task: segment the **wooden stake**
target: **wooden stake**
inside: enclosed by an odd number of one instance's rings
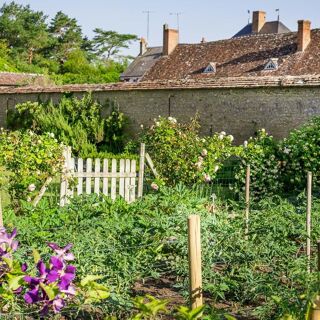
[[[34,198],[33,203],[34,206],[36,207],[42,198],[47,189],[49,185],[52,181],[53,180],[52,177],[48,177],[45,182],[43,186],[41,188],[38,195]]]
[[[312,196],[312,173],[308,171],[307,176],[307,204],[306,221],[307,241],[306,247],[307,263],[307,270],[310,274],[311,251],[311,216]]]
[[[138,198],[141,198],[143,194],[143,188],[144,176],[145,158],[145,144],[143,143],[141,143],[140,154],[139,172],[138,183]]]
[[[2,203],[2,198],[0,194],[0,228],[4,226],[3,220],[3,216]]]
[[[155,168],[152,160],[149,154],[147,152],[145,156],[146,156],[147,165],[148,164],[152,172],[157,179],[159,176],[159,174],[157,172],[156,168]]]
[[[313,302],[313,308],[312,308],[310,320],[320,320],[320,297],[318,294]],[[317,247],[318,263],[317,271],[318,275],[318,291],[319,293],[320,285],[320,242],[318,239],[317,243]]]
[[[245,214],[245,238],[248,239],[249,227],[249,221],[250,203],[250,165],[247,166],[246,175],[245,194],[246,207]]]
[[[203,302],[202,291],[202,281],[201,258],[201,246],[200,223],[200,217],[197,215],[191,215],[188,219],[188,232],[189,266],[190,300],[190,304],[192,309],[202,306]]]

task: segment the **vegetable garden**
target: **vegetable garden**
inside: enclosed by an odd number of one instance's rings
[[[11,119],[32,119],[11,131],[2,130],[0,138],[1,190],[3,226],[0,230],[0,315],[4,319],[214,319],[309,319],[320,304],[318,296],[320,289],[317,268],[317,241],[320,237],[319,167],[320,143],[320,120],[316,118],[281,141],[277,141],[263,130],[240,146],[233,145],[233,137],[223,132],[200,138],[197,119],[181,124],[171,117],[155,119],[152,125],[141,130],[141,135],[131,142],[123,138],[124,116],[113,107],[113,119],[121,119],[115,127],[106,120],[100,128],[100,105],[86,96],[83,100],[63,100],[57,125],[44,119],[46,105],[19,106]],[[141,171],[140,146],[143,142],[153,165],[145,167],[143,196],[129,202],[122,196],[113,199],[103,194],[75,195],[60,207],[60,181],[64,163],[63,150],[77,141],[77,132],[86,138],[78,141],[86,147],[72,148],[74,157],[131,159]],[[201,220],[202,285],[203,307],[190,309],[188,233],[187,218],[197,214]],[[63,115],[73,113],[82,109],[84,123]],[[92,104],[96,111],[86,118],[83,106]],[[35,202],[48,179],[47,189],[40,201]],[[69,176],[68,186],[76,189],[78,184]],[[121,149],[110,157],[110,152],[115,152],[116,141],[121,141]]]

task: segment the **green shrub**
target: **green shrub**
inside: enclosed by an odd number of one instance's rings
[[[236,168],[235,179],[235,185],[232,187],[240,194],[244,194],[246,171],[247,166],[250,165],[251,177],[251,181],[250,186],[253,197],[259,198],[281,193],[283,189],[283,183],[281,180],[281,176],[282,164],[279,159],[279,146],[273,137],[267,134],[263,128],[258,133],[256,137],[252,138],[252,137],[241,146],[238,154],[241,160]]]
[[[8,187],[12,202],[12,205],[19,209],[20,200],[26,200],[31,201],[34,196],[36,196],[42,186],[49,177],[53,178],[61,173],[63,161],[62,152],[62,147],[57,141],[52,134],[38,135],[31,131],[22,132],[18,131],[10,132],[2,130],[0,134],[0,163],[9,173],[9,183]]]
[[[199,124],[197,120],[193,119],[187,123],[178,123],[174,117],[165,118],[160,117],[154,120],[154,124],[142,132],[141,141],[146,143],[147,151],[150,155],[163,181],[169,185],[175,185],[181,183],[188,185],[201,182],[211,182],[216,176],[218,170],[223,166],[223,162],[231,156],[233,148],[232,146],[233,136],[227,136],[224,132],[220,134],[216,134],[211,137],[200,138],[199,133]]]
[[[288,138],[283,140],[281,143],[281,158],[284,167],[283,178],[286,186],[289,190],[294,188],[301,189],[305,188],[307,172],[310,171],[313,173],[315,182],[319,185],[320,160],[320,117],[316,117],[298,129],[291,131]]]
[[[8,116],[8,124],[9,128],[14,129],[22,128],[27,129],[31,128],[39,134],[48,132],[53,133],[60,142],[72,147],[74,154],[84,157],[88,154],[92,154],[100,152],[121,152],[123,148],[125,139],[124,133],[124,129],[126,121],[124,116],[115,105],[110,102],[111,112],[108,116],[103,117],[102,112],[105,107],[94,99],[90,92],[82,98],[70,97],[64,96],[56,106],[52,101],[46,104],[37,102],[28,102],[17,105],[15,109]]]

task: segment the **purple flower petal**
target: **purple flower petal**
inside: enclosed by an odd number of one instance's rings
[[[19,288],[13,291],[15,295],[16,294],[20,294],[21,293],[23,289],[21,285]]]
[[[54,268],[58,270],[62,270],[64,265],[63,266],[63,262],[58,258],[59,257],[53,256],[50,258],[50,262],[53,267]]]
[[[52,270],[48,273],[47,278],[47,279],[49,283],[56,282],[59,278],[60,277],[58,271],[54,270]]]
[[[63,299],[59,298],[54,300],[53,301],[53,307],[54,313],[59,313],[61,310],[65,305],[65,303]]]
[[[67,289],[63,289],[59,288],[61,292],[69,295],[74,295],[76,294],[76,290],[75,286],[74,286],[71,284],[70,284]]]
[[[38,288],[36,288],[34,289],[29,291],[24,295],[24,299],[27,304],[31,304],[35,303],[39,300],[38,293]]]
[[[37,278],[29,276],[26,276],[23,278],[25,282],[29,283],[31,285],[38,285],[40,282],[41,281]]]
[[[63,256],[66,261],[71,261],[75,260],[75,258],[73,254],[71,253],[67,253]]]
[[[43,276],[47,274],[47,269],[45,264],[42,260],[39,260],[38,264],[37,262],[37,268],[40,274],[40,276]]]
[[[47,243],[47,244],[51,249],[56,250],[60,250],[60,247],[55,243]]]
[[[64,274],[61,278],[61,281],[59,285],[59,289],[63,290],[67,290],[67,289],[70,284],[74,279],[75,278],[75,274],[67,273],[68,274]]]
[[[72,265],[68,265],[65,270],[65,273],[70,273],[75,274],[76,270],[76,267]]]
[[[23,263],[21,266],[21,271],[23,272],[27,272],[25,271],[29,268],[28,267],[27,263]]]

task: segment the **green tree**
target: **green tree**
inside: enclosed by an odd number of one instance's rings
[[[47,16],[42,11],[32,11],[29,5],[25,6],[13,2],[9,4],[4,4],[0,10],[0,38],[6,39],[10,48],[14,51],[12,52],[26,60],[30,64],[32,64],[34,59],[35,54],[39,52],[48,42],[49,38],[46,21]]]
[[[52,45],[50,46],[51,52],[55,59],[64,62],[67,58],[70,52],[75,49],[79,49],[82,45],[84,41],[81,28],[78,24],[76,19],[68,17],[67,15],[60,11],[59,11],[52,20],[49,27],[49,31],[52,38]]]
[[[95,35],[93,39],[93,43],[95,52],[100,56],[105,58],[108,60],[113,57],[117,55],[122,49],[128,48],[131,43],[138,40],[138,36],[131,34],[121,34],[114,31],[106,31],[97,27],[94,31]]]

